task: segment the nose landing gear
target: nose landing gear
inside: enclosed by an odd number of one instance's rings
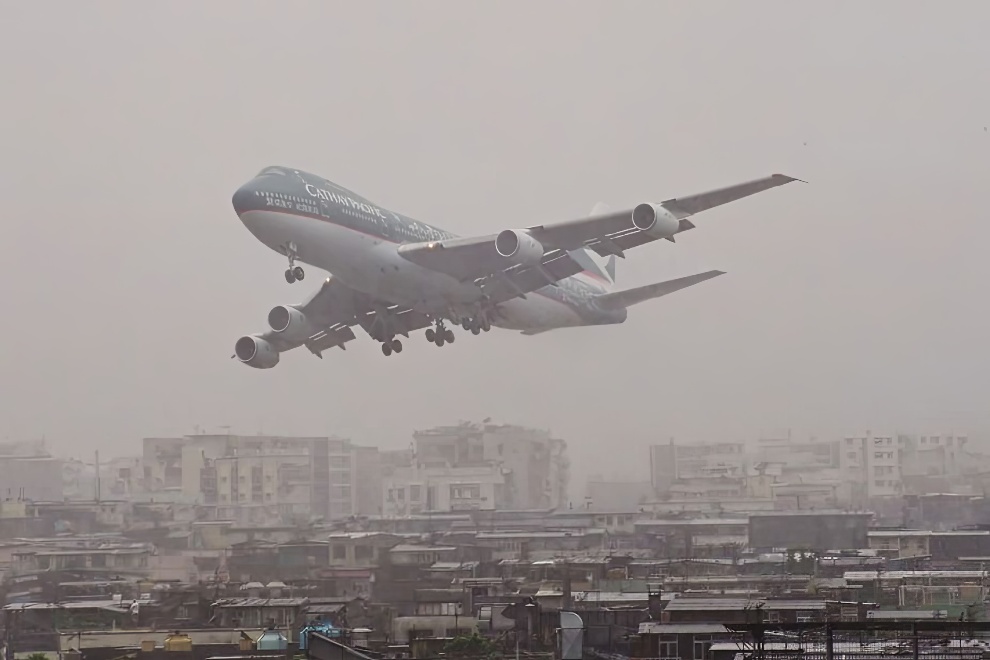
[[[285,271],[284,276],[287,283],[293,283],[296,281],[301,281],[305,278],[305,273],[302,267],[295,265],[297,254],[295,242],[291,242],[282,247],[288,258],[289,268]]]
[[[305,276],[304,270],[299,266],[290,266],[290,268],[285,271],[284,275],[287,283],[292,283],[303,280]]]

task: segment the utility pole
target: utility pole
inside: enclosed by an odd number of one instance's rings
[[[96,501],[99,502],[101,501],[101,484],[100,465],[99,452],[98,449],[95,453],[95,471],[96,475],[95,488]]]

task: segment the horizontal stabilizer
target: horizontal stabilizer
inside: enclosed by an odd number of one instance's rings
[[[712,270],[707,272],[662,282],[616,292],[603,294],[595,298],[595,302],[600,308],[608,310],[626,308],[639,303],[666,295],[724,274],[723,271]]]

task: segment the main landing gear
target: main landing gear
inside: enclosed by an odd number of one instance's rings
[[[284,250],[289,262],[289,267],[284,274],[286,282],[291,284],[297,281],[301,281],[305,278],[305,273],[302,267],[294,264],[297,257],[297,252],[295,244],[291,242],[284,246]]]
[[[436,320],[436,327],[427,329],[425,334],[428,341],[435,344],[438,347],[442,347],[446,343],[454,343],[455,337],[452,331],[446,327],[442,319]]]
[[[486,315],[482,314],[481,316],[463,320],[461,325],[466,331],[470,331],[474,335],[478,335],[481,331],[488,332],[492,328],[489,320]]]
[[[381,352],[386,356],[390,356],[394,353],[401,353],[403,347],[401,342],[398,338],[394,338],[389,341],[382,342]]]

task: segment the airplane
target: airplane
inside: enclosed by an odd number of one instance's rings
[[[289,167],[267,166],[232,195],[233,208],[243,224],[262,243],[288,260],[285,279],[289,284],[305,279],[304,263],[328,272],[319,289],[302,303],[275,306],[268,314],[268,331],[239,337],[232,357],[253,368],[275,368],[283,352],[302,346],[321,359],[323,352],[356,339],[355,326],[379,343],[385,357],[403,351],[402,338],[425,328],[426,339],[439,348],[456,340],[448,321],[475,335],[497,327],[533,335],[564,327],[620,324],[626,320],[629,307],[725,274],[716,270],[626,290],[615,289],[615,263],[630,249],[659,240],[675,241],[675,235],[696,227],[689,219],[698,213],[800,179],[778,174],[694,195],[644,203],[616,212],[599,203],[587,218],[504,230],[484,236],[462,237],[392,211],[322,177]]]

